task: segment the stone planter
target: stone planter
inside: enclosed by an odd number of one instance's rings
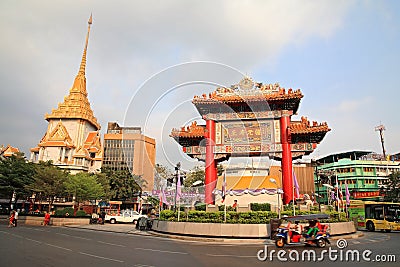
[[[157,232],[174,234],[195,236],[216,237],[239,238],[266,238],[270,236],[270,224],[234,224],[212,223],[177,222],[155,220],[153,223],[152,230]],[[331,235],[349,234],[356,232],[356,229],[353,222],[341,222],[337,223],[328,223]]]
[[[74,225],[86,225],[90,223],[90,218],[76,218],[72,217],[68,218],[55,218],[51,217],[50,222],[50,224],[55,226]],[[35,225],[42,225],[43,221],[44,221],[44,217],[30,216],[22,216],[20,215],[18,220],[18,224]],[[4,215],[5,219],[8,217]]]

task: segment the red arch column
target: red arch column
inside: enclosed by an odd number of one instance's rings
[[[217,178],[217,174],[216,163],[214,155],[215,137],[215,121],[207,119],[206,122],[206,126],[207,132],[205,137],[206,139],[206,154],[205,165],[206,163],[205,172],[205,204],[214,204],[214,197],[213,192],[216,186]]]
[[[290,122],[290,114],[283,114],[280,120],[281,141],[282,147],[282,157],[281,164],[282,174],[283,196],[283,203],[286,204],[293,200],[293,188],[292,161],[292,157],[290,139],[290,132],[289,128]]]

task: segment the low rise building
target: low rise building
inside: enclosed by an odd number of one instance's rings
[[[129,170],[132,174],[141,176],[146,182],[142,191],[149,191],[153,190],[154,180],[154,172],[156,149],[156,142],[153,138],[143,135],[140,127],[124,127],[115,122],[108,122],[107,133],[104,134],[104,148],[103,167],[113,170]]]
[[[342,153],[332,154],[322,158],[318,159],[317,164],[318,175],[316,175],[314,180],[317,194],[321,195],[321,202],[329,204],[338,198],[337,187],[345,200],[345,189],[347,185],[350,199],[367,200],[381,200],[380,190],[383,186],[389,175],[394,172],[400,171],[400,162],[385,160],[381,157],[377,156],[377,154],[370,151],[350,151]]]

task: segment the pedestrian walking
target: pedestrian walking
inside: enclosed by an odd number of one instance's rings
[[[8,227],[12,227],[16,226],[14,224],[15,215],[14,211],[12,211],[9,218],[9,223]]]
[[[18,210],[14,211],[14,227],[17,227],[18,215]]]
[[[50,221],[50,217],[51,217],[49,212],[45,212],[44,222],[43,225],[45,226],[49,225]]]

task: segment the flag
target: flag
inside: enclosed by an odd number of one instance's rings
[[[335,193],[332,189],[331,194],[331,200],[335,201],[336,200]]]
[[[343,202],[343,198],[342,187],[341,184],[339,188],[338,186],[338,196],[341,202],[342,200]]]
[[[178,170],[177,179],[177,185],[176,200],[178,201],[180,200],[182,192],[181,194],[181,181],[179,172]]]
[[[163,203],[163,195],[161,190],[159,194],[159,198],[160,202],[159,200],[159,206],[161,207]]]
[[[346,180],[345,183],[345,188],[346,202],[347,205],[350,205],[350,195],[349,191]]]
[[[300,197],[299,190],[299,185],[294,171],[293,171],[294,187],[295,191],[294,198],[296,199]]]
[[[223,176],[222,191],[222,203],[224,203],[226,195],[226,173],[224,172]]]

